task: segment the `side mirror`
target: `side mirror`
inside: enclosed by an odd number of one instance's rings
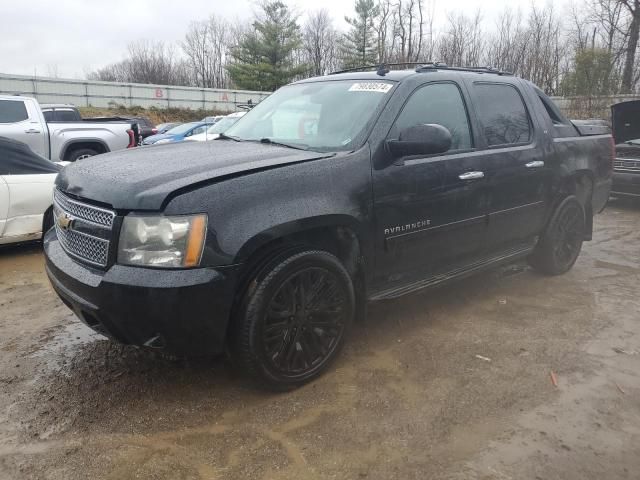
[[[452,137],[448,129],[443,126],[436,124],[423,124],[410,127],[401,131],[398,140],[388,140],[387,145],[390,152],[396,158],[413,155],[429,155],[443,153],[451,149]]]

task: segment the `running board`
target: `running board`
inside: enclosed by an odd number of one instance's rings
[[[396,298],[425,289],[438,286],[450,281],[463,278],[486,269],[494,267],[526,257],[533,251],[534,244],[530,244],[512,249],[495,256],[483,259],[471,264],[447,272],[422,279],[412,283],[384,290],[369,297],[369,301],[387,300]]]

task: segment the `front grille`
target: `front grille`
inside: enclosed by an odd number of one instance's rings
[[[81,219],[110,228],[112,227],[115,216],[114,212],[104,209],[81,203],[66,196],[57,190],[54,190],[54,200],[63,211]]]
[[[54,190],[54,222],[58,238],[63,249],[70,255],[80,260],[99,267],[106,267],[108,263],[112,230],[115,217],[115,212],[78,201],[70,198],[59,191]]]
[[[628,159],[640,159],[640,148],[621,148],[617,150],[618,154],[621,158]]]
[[[616,158],[614,161],[614,170],[627,170],[640,171],[640,160],[635,160],[624,158]]]
[[[81,259],[100,266],[106,266],[108,261],[109,241],[95,238],[75,231],[58,229],[58,237],[64,249],[68,252],[73,254]]]

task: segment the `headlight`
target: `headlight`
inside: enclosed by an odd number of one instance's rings
[[[122,225],[118,248],[118,263],[139,266],[173,268],[194,267],[199,265],[201,258],[206,235],[207,223],[207,216],[203,214],[186,216],[154,216],[132,215],[125,217]]]
[[[171,143],[173,141],[170,139],[162,139],[155,142],[156,145],[161,144]]]

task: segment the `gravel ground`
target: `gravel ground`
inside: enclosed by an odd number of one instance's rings
[[[523,265],[510,266],[419,295],[371,305],[370,319],[355,326],[342,356],[321,379],[294,392],[278,395],[255,390],[223,359],[200,360],[170,359],[111,343],[82,325],[54,295],[44,273],[42,253],[38,245],[0,248],[0,478],[5,479],[345,479],[637,479],[640,468],[640,204],[615,200],[597,219],[594,240],[586,244],[574,269],[563,277],[540,277]]]

